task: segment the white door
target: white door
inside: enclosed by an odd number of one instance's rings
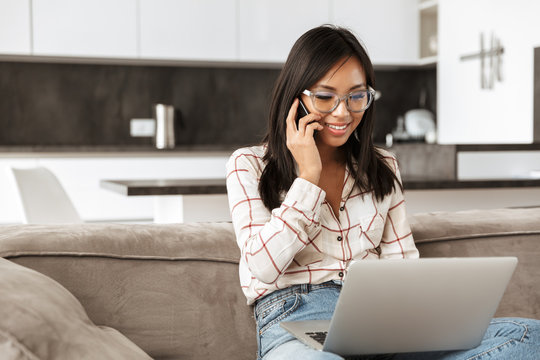
[[[30,18],[30,4],[29,0],[0,0],[0,54],[21,54],[28,55],[31,53]]]
[[[418,0],[333,0],[332,5],[332,22],[338,25],[347,27],[354,31],[366,47],[373,64],[378,65],[398,65],[417,64],[419,57],[419,15]]]
[[[58,56],[105,57],[135,58],[137,54],[137,0],[32,0],[34,55]]]
[[[238,27],[239,35],[239,60],[250,62],[284,63],[295,41],[304,33],[312,28],[329,22],[329,0],[297,0],[293,1],[283,0],[262,0],[258,1],[248,0],[238,0],[239,22]]]
[[[492,143],[531,143],[533,139],[533,48],[540,46],[540,24],[537,17],[540,12],[540,1],[518,0],[511,2],[500,0],[439,0],[439,51],[438,74],[438,141],[443,144]],[[498,67],[496,57],[485,56],[484,61],[484,88],[482,88],[482,65],[480,57],[463,61],[460,57],[480,52],[481,33],[483,36],[484,48],[487,52],[492,47],[490,38],[499,39],[504,50]],[[498,72],[502,80],[498,79]]]
[[[145,58],[152,58],[209,61],[236,60],[236,0],[140,0],[140,57]]]

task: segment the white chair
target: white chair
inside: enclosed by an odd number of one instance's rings
[[[10,168],[15,180],[23,210],[24,223],[30,224],[64,223],[83,223],[68,195],[55,175],[49,169],[42,167],[35,167],[33,168]]]

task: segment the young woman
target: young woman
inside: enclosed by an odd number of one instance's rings
[[[332,26],[322,26],[306,32],[294,45],[275,85],[269,117],[269,130],[262,145],[240,149],[233,153],[227,165],[227,187],[233,223],[241,251],[240,282],[249,304],[253,304],[257,326],[259,359],[343,359],[337,355],[311,349],[295,339],[278,325],[283,320],[330,319],[350,262],[354,260],[400,258],[415,258],[419,256],[407,221],[401,182],[396,160],[390,153],[374,147],[372,140],[374,101],[374,72],[368,55],[353,34],[345,29]],[[512,332],[521,330],[521,335],[499,336],[496,331],[490,331],[481,347],[465,352],[443,353],[434,358],[461,359],[497,356],[501,359],[517,358],[531,349],[525,340],[509,345],[509,338],[528,339],[529,333],[523,333],[523,326],[533,327],[524,320],[513,319],[514,324],[491,325]],[[396,358],[419,358],[419,354],[400,354]],[[516,351],[518,356],[508,355],[510,351]],[[303,105],[308,113],[301,113]]]

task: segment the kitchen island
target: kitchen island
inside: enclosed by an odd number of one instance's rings
[[[421,178],[409,179],[404,177],[403,182],[407,206],[410,213],[436,211],[452,208],[464,209],[477,208],[508,207],[524,207],[540,206],[540,179],[523,179],[473,180],[465,181],[445,179]],[[104,180],[100,182],[101,187],[125,196],[152,196],[154,200],[154,221],[160,223],[195,221],[209,221],[214,218],[223,221],[229,221],[226,191],[226,179],[194,179]]]

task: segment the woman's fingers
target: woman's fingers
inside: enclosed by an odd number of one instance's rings
[[[310,137],[312,137],[315,130],[322,130],[323,126],[318,122],[322,118],[320,114],[315,113],[311,113],[299,119],[298,121],[296,120],[298,107],[299,105],[299,100],[295,99],[289,110],[288,115],[286,119],[286,135],[289,142],[295,143],[303,137],[307,135]]]
[[[307,124],[305,130],[305,135],[308,136],[313,136],[315,130],[320,131],[324,129],[323,125],[316,121]]]
[[[298,132],[303,135],[306,133],[306,129],[309,124],[314,123],[314,122],[318,124],[318,121],[321,120],[321,116],[317,114],[313,113],[310,113],[299,120],[298,128]]]
[[[314,130],[322,130],[322,126],[319,122],[321,119],[321,115],[314,113],[309,114],[298,120],[298,126],[296,120],[299,100],[295,99],[288,113],[286,121],[286,144],[288,148],[298,165],[301,177],[315,184],[318,184],[322,167],[320,156],[313,136]]]
[[[299,100],[295,99],[288,113],[288,115],[286,119],[286,130],[287,136],[292,136],[292,134],[298,130],[296,126],[296,122],[295,122]]]

